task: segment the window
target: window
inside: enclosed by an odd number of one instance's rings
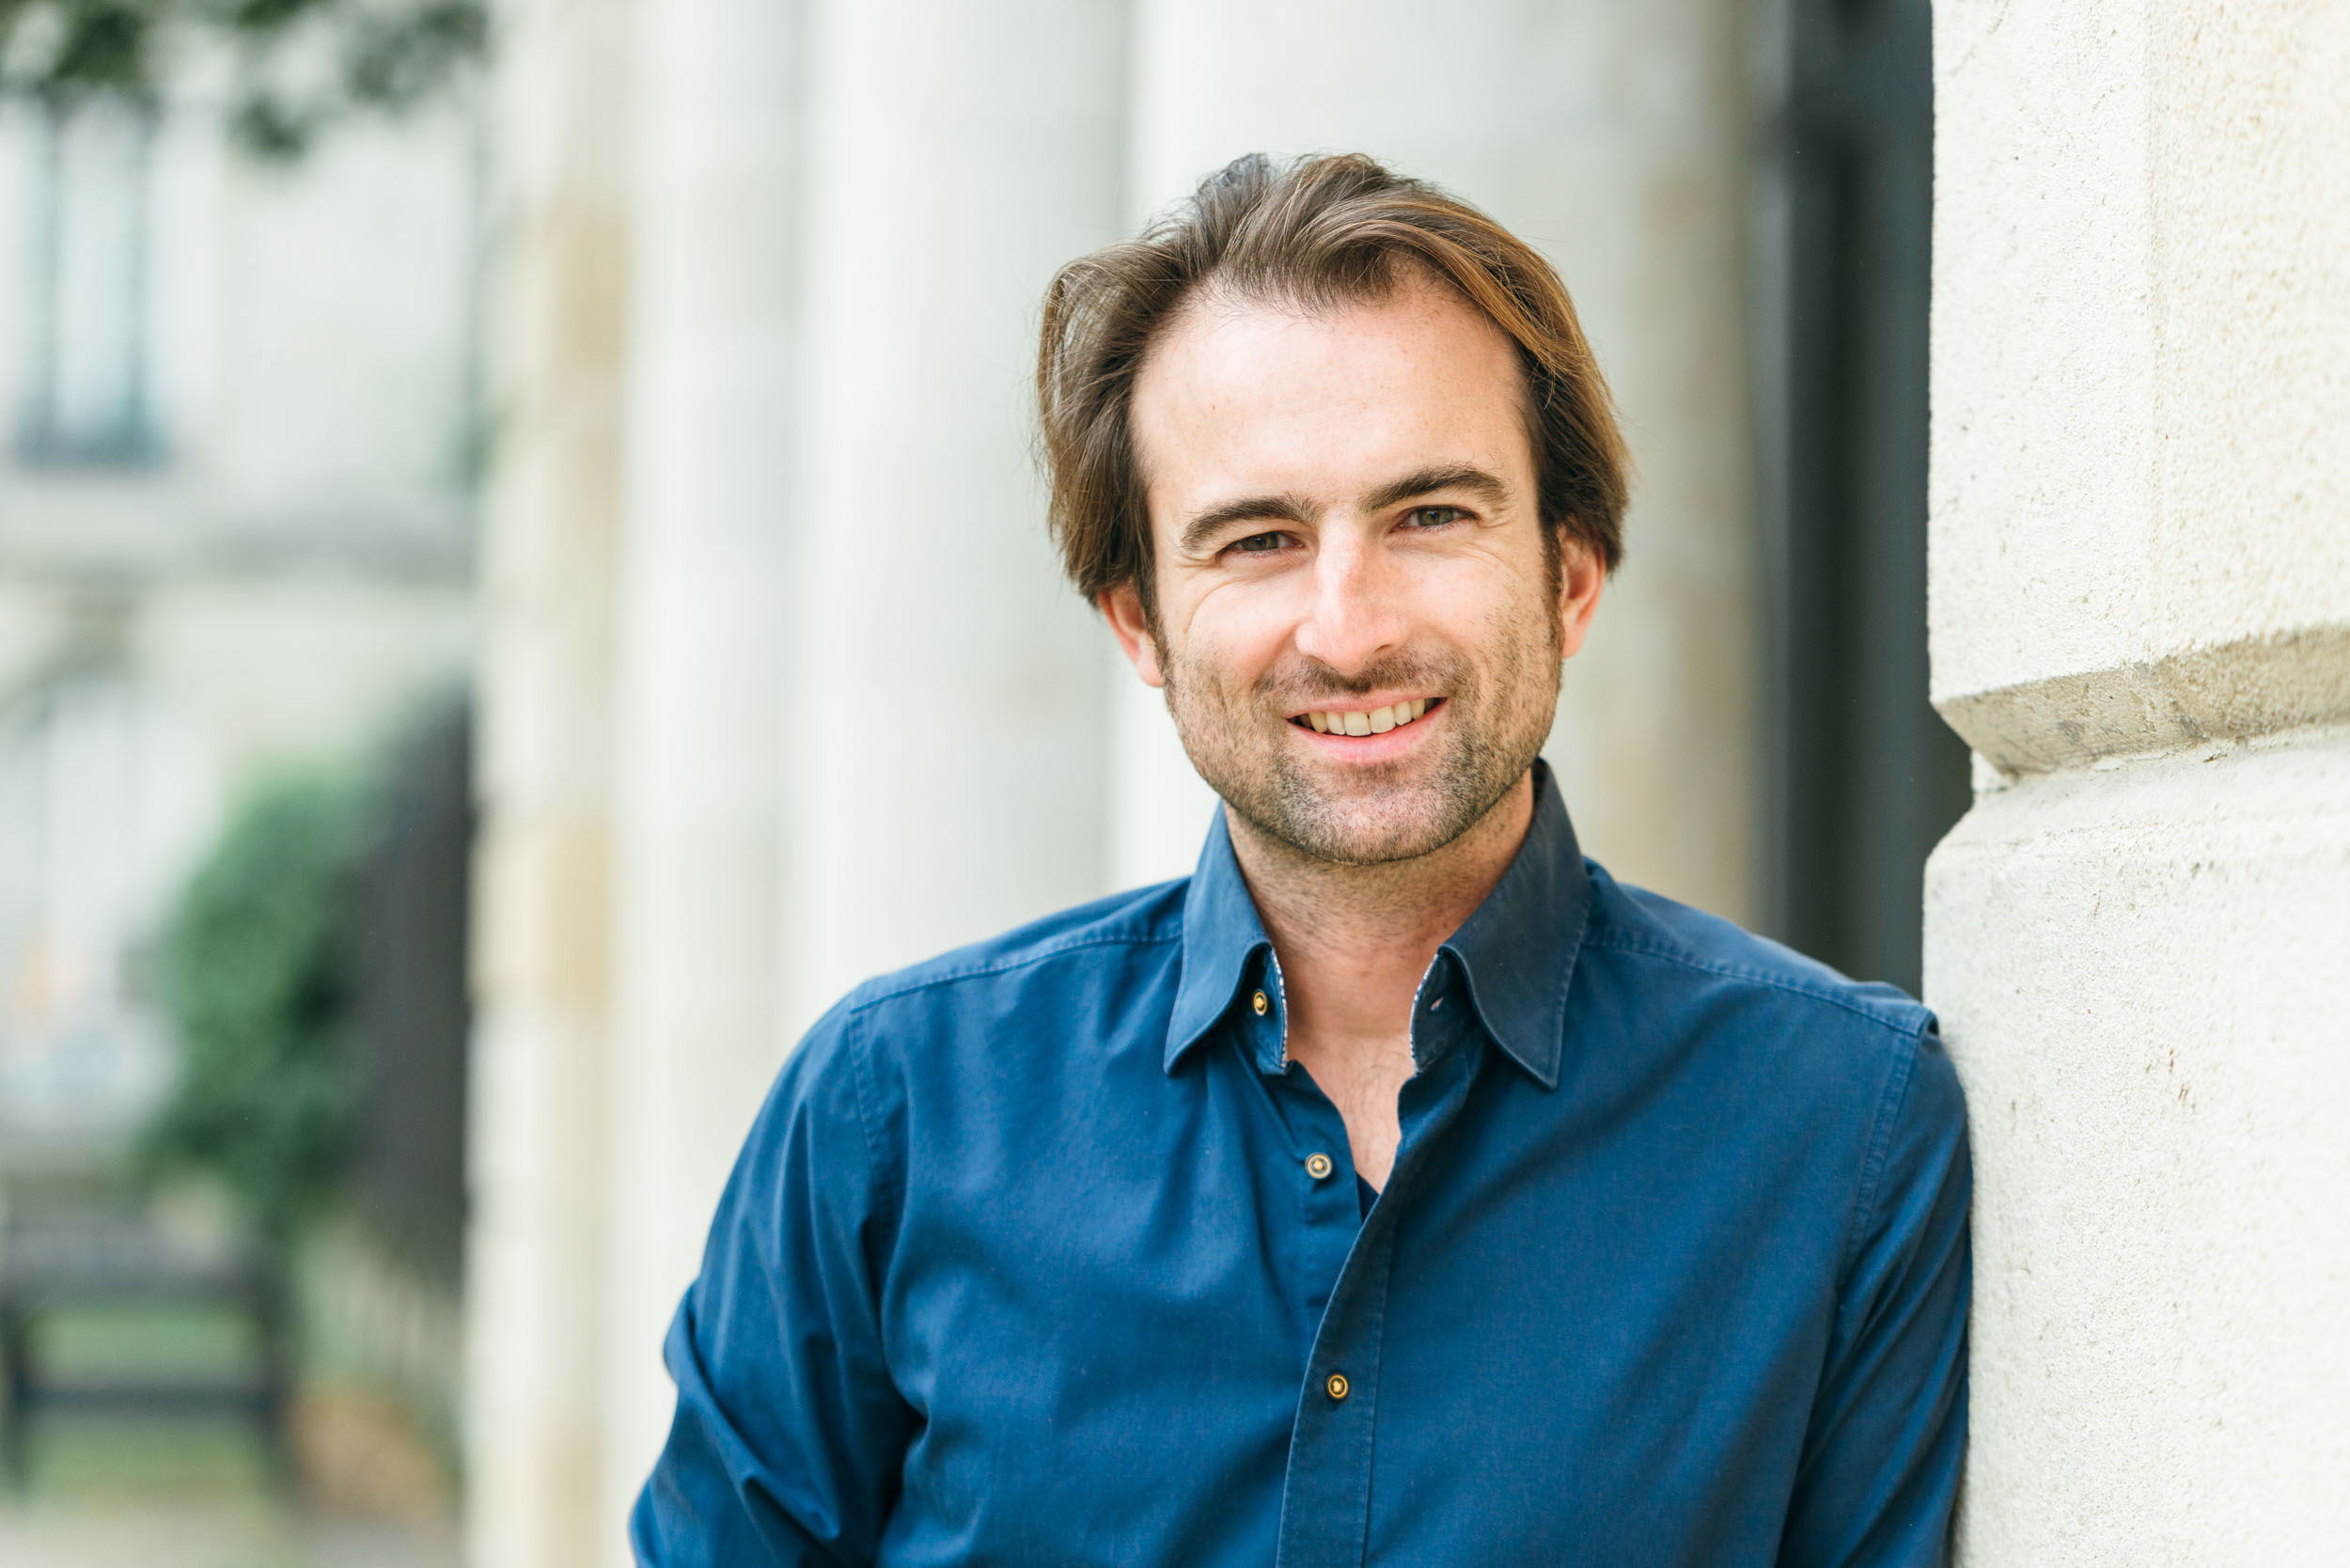
[[[158,761],[142,703],[125,677],[110,668],[59,670],[0,713],[0,1137],[22,1130],[111,1132],[137,1123],[164,1086],[168,1060],[159,1030],[133,986],[132,957],[152,905],[152,870],[142,819],[152,814],[150,787]]]
[[[20,453],[27,463],[77,466],[145,466],[162,457],[162,441],[154,413],[149,303],[154,115],[147,110],[101,101],[51,109],[34,118],[32,138],[28,338],[30,351],[20,418]]]

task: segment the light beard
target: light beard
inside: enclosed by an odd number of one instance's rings
[[[1392,658],[1345,679],[1318,665],[1284,666],[1237,694],[1218,685],[1212,671],[1178,657],[1165,662],[1167,702],[1183,747],[1197,770],[1231,809],[1265,838],[1314,861],[1357,867],[1386,865],[1425,856],[1455,841],[1488,816],[1532,765],[1546,739],[1559,687],[1559,629],[1553,624],[1549,636],[1506,636],[1496,658],[1481,671],[1460,655]],[[1334,694],[1365,694],[1378,689],[1443,693],[1445,717],[1433,752],[1351,772],[1360,783],[1343,793],[1316,779],[1311,764],[1272,727],[1297,711],[1342,707]]]

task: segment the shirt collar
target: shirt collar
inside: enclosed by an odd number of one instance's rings
[[[1220,806],[1214,815],[1201,856],[1188,886],[1184,901],[1182,975],[1169,1025],[1164,1063],[1168,1072],[1222,1018],[1261,953],[1269,956],[1271,947],[1234,856],[1224,810]]]
[[[1442,946],[1464,976],[1480,1022],[1500,1048],[1547,1089],[1557,1087],[1562,1057],[1568,991],[1590,912],[1590,876],[1549,766],[1537,760],[1533,769],[1535,798],[1530,829],[1499,882],[1467,920]],[[1224,1015],[1261,954],[1270,965],[1270,945],[1234,856],[1223,810],[1218,809],[1184,898],[1183,970],[1168,1028],[1164,1063],[1168,1073]]]

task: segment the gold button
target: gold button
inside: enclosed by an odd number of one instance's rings
[[[1269,1009],[1269,1001],[1265,993],[1260,989],[1253,995],[1252,1005],[1254,1012],[1261,1016],[1266,1014]]]
[[[1332,1372],[1326,1380],[1325,1387],[1329,1398],[1335,1402],[1342,1402],[1347,1398],[1350,1391],[1349,1380],[1341,1373]]]
[[[1334,1163],[1326,1153],[1316,1152],[1309,1155],[1305,1162],[1305,1167],[1309,1176],[1316,1181],[1325,1180],[1333,1173]]]

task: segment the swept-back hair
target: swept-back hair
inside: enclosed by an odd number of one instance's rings
[[[1042,452],[1050,485],[1050,525],[1070,579],[1087,599],[1131,582],[1154,618],[1152,533],[1131,422],[1132,387],[1154,338],[1201,289],[1319,311],[1388,297],[1405,268],[1417,267],[1454,290],[1515,343],[1526,376],[1526,408],[1545,535],[1555,563],[1560,539],[1572,537],[1612,572],[1620,560],[1629,463],[1610,397],[1563,285],[1545,259],[1480,212],[1427,182],[1398,176],[1365,155],[1320,155],[1280,165],[1250,153],[1204,180],[1191,196],[1134,239],[1084,256],[1060,268],[1045,296],[1037,375]]]

